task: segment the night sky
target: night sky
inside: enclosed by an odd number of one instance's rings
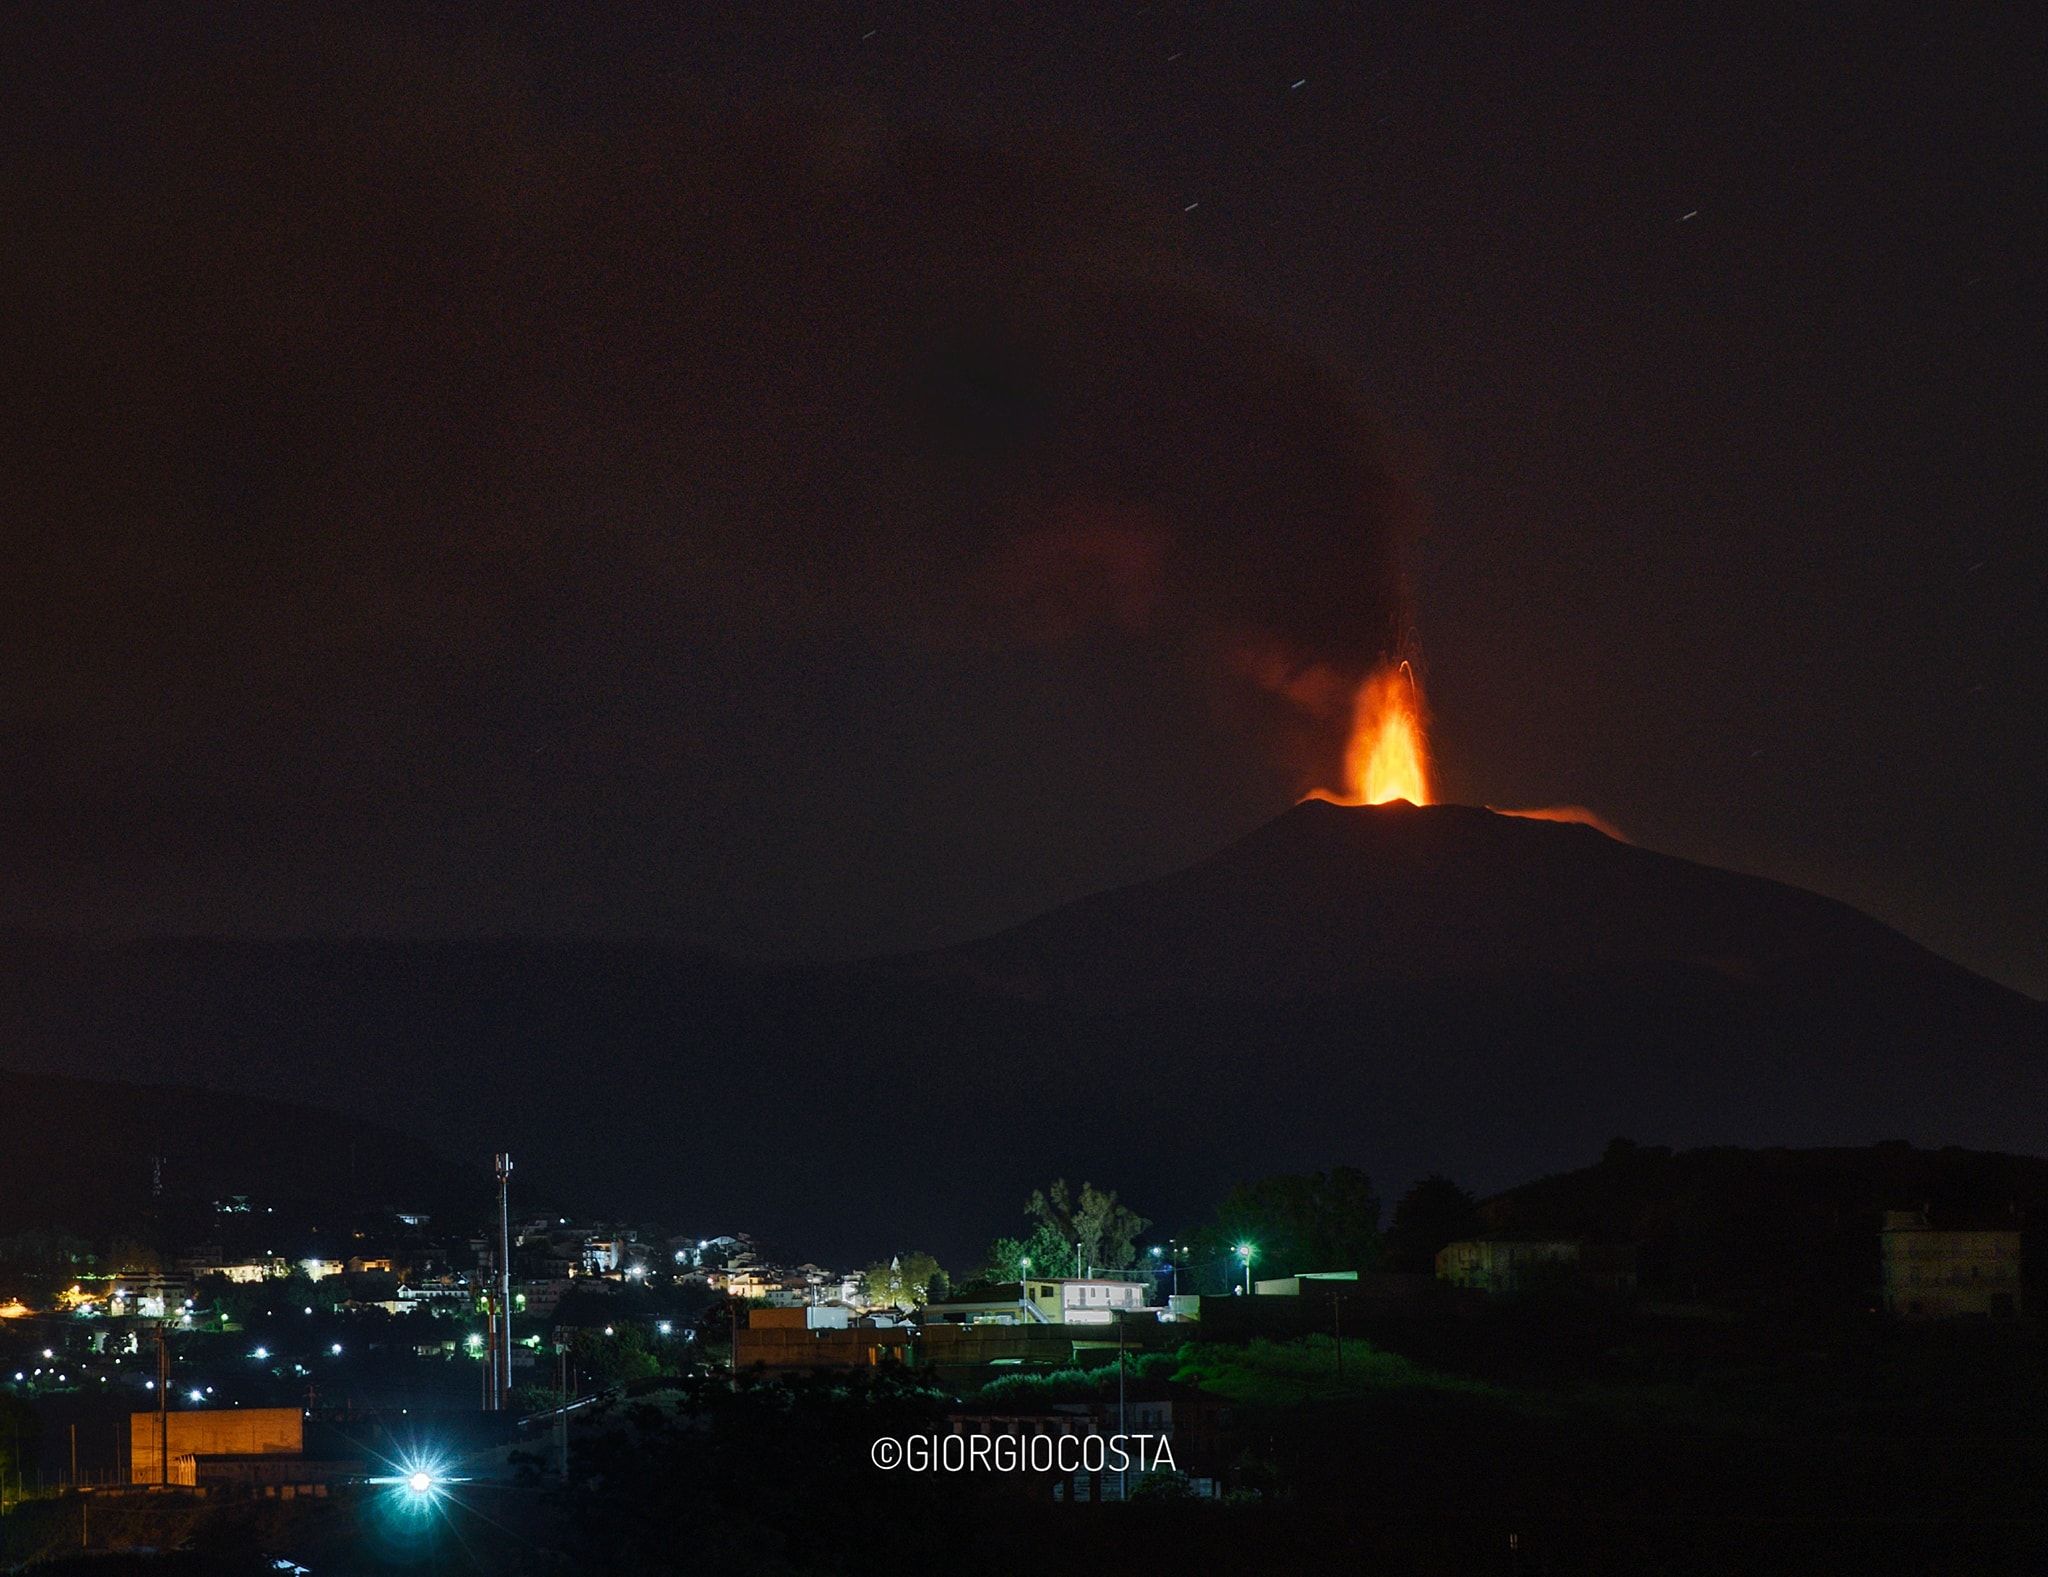
[[[1202,856],[1332,776],[1344,730],[1281,694],[1407,651],[1426,677],[1445,797],[1498,804],[1586,803],[1650,847],[1814,886],[2013,986],[2048,995],[2048,602],[2039,421],[2043,37],[2024,10],[1621,7],[1597,20],[1534,7],[1232,6],[383,8],[317,27],[213,8],[43,8],[8,51],[0,453],[10,496],[0,606],[0,925],[116,932],[624,935],[766,957],[860,954],[961,938]]]

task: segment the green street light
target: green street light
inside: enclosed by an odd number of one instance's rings
[[[1245,1291],[1247,1296],[1254,1295],[1254,1286],[1252,1278],[1252,1266],[1255,1255],[1255,1245],[1248,1242],[1242,1242],[1236,1245],[1235,1253],[1244,1261],[1246,1278]]]

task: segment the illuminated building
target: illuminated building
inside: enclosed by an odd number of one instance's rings
[[[2011,1318],[2021,1312],[2021,1234],[2016,1228],[1936,1228],[1925,1211],[1887,1211],[1881,1235],[1884,1306],[1889,1313],[1905,1319],[1936,1319],[1966,1317]]]
[[[1024,1287],[1024,1301],[1035,1317],[1049,1324],[1110,1324],[1118,1312],[1128,1313],[1146,1310],[1153,1282],[1149,1274],[1135,1272],[1133,1277],[1109,1276],[1028,1279]]]

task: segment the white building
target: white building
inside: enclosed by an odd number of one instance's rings
[[[1068,1324],[1110,1324],[1119,1313],[1128,1314],[1147,1311],[1152,1282],[1148,1275],[1137,1279],[1100,1276],[1065,1278],[1029,1278],[1024,1284],[1024,1300],[1044,1322]]]

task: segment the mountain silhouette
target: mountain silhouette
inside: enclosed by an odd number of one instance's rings
[[[1789,886],[1685,861],[1620,842],[1582,824],[1531,820],[1459,805],[1345,807],[1309,800],[1208,860],[1166,878],[1070,903],[998,936],[928,955],[934,972],[1015,994],[1107,1002],[1194,996],[1268,999],[1348,990],[1379,979],[1415,981],[1632,970],[1662,964],[1688,965],[1761,984],[1809,990],[1903,971],[1918,987],[1990,1006],[2013,998],[1847,906]]]
[[[1586,826],[1518,819],[1460,806],[1346,808],[1310,802],[1185,871],[1068,904],[1001,934],[932,952],[826,967],[760,969],[645,946],[596,943],[0,939],[0,1065],[31,1071],[206,1086],[303,1102],[412,1134],[433,1151],[474,1165],[509,1147],[536,1189],[684,1231],[748,1230],[795,1255],[848,1262],[921,1247],[962,1263],[992,1236],[1017,1229],[1028,1190],[1056,1175],[1093,1178],[1171,1228],[1189,1225],[1232,1180],[1342,1163],[1364,1167],[1388,1193],[1432,1170],[1492,1191],[1580,1163],[1618,1134],[1665,1145],[1858,1145],[1887,1140],[2038,1151],[2048,1112],[2048,1012],[1828,898],[1621,844]]]

